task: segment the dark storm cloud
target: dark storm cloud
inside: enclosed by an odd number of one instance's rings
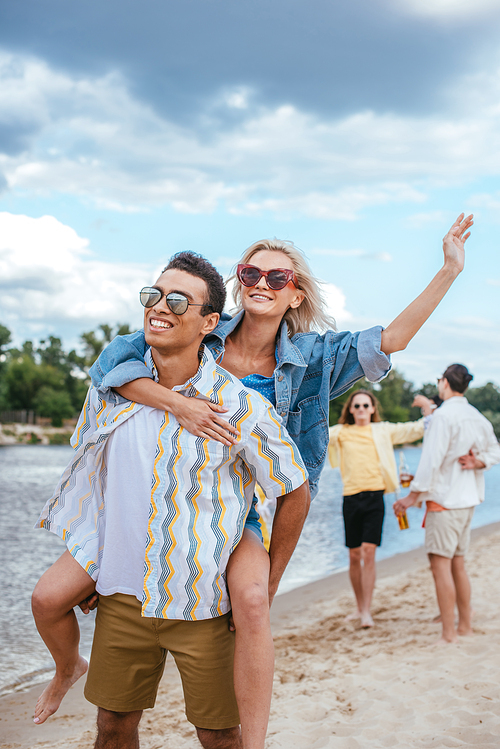
[[[246,86],[256,90],[257,102],[275,105],[286,103],[325,115],[342,115],[363,109],[411,113],[436,111],[443,86],[466,68],[480,41],[484,48],[497,25],[468,27],[433,22],[399,14],[382,0],[254,0],[245,3],[232,0],[90,0],[84,3],[69,3],[65,0],[20,0],[3,4],[0,43],[8,50],[35,54],[62,69],[80,73],[100,74],[117,68],[127,77],[136,96],[150,102],[157,111],[177,121],[191,120],[205,108],[204,104],[224,87]],[[214,113],[213,126],[222,127]]]

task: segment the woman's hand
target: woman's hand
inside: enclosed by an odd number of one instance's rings
[[[443,239],[444,265],[451,270],[453,270],[458,274],[463,270],[465,258],[464,246],[466,241],[470,235],[470,231],[467,231],[473,226],[473,216],[472,214],[465,218],[462,212]]]
[[[176,395],[168,409],[173,414],[181,426],[195,436],[218,441],[227,446],[238,443],[238,430],[217,414],[228,412],[228,408],[196,398],[183,396],[172,391],[172,395]]]

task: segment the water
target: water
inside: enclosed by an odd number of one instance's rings
[[[0,677],[0,694],[23,689],[50,678],[52,671],[52,661],[35,627],[30,611],[30,595],[36,582],[45,569],[52,564],[66,548],[61,540],[51,533],[33,528],[43,505],[50,496],[72,454],[71,448],[66,446],[14,446],[0,448],[0,561],[3,572],[2,603],[0,610],[0,650],[2,662]],[[338,472],[327,466],[322,475],[319,494],[314,501],[301,538],[280,586],[281,593],[348,567],[348,553],[344,546],[342,512],[342,486]],[[408,515],[411,529],[401,532],[391,509],[395,497],[389,494],[386,498],[386,516],[381,550],[377,551],[379,559],[423,545],[422,510],[410,509]],[[475,509],[473,528],[500,520],[500,464],[486,473],[486,502]],[[94,623],[94,615],[85,616],[77,611],[82,632],[81,649],[83,654],[89,655]],[[404,451],[410,471],[414,473],[419,461],[420,448],[408,447]]]

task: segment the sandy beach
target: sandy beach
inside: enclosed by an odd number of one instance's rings
[[[344,622],[345,615],[352,611],[352,600],[346,573],[341,573],[280,596],[272,609],[276,649],[276,667],[273,702],[267,744],[268,749],[289,748],[381,749],[388,747],[427,749],[445,747],[500,747],[500,630],[498,623],[500,580],[497,573],[500,556],[500,523],[475,530],[467,562],[473,588],[474,636],[461,639],[457,645],[435,647],[441,628],[431,622],[437,611],[431,574],[422,548],[380,562],[373,614],[377,625],[371,630],[360,630],[358,622]],[[95,709],[82,698],[82,684],[75,685],[59,710],[44,726],[36,727],[31,721],[32,709],[42,686],[25,693],[8,696],[0,700],[0,730],[3,749],[35,749],[39,747],[89,749],[93,746]],[[155,710],[146,712],[141,725],[141,746],[145,749],[194,749],[199,746],[193,729],[184,718],[180,685],[174,666],[168,663]]]

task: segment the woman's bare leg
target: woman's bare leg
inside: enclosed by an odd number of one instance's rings
[[[231,599],[233,619],[236,631],[235,643],[234,672],[235,691],[241,720],[242,741],[244,749],[264,749],[265,739],[269,717],[274,669],[274,648],[270,625],[268,586],[270,564],[269,556],[257,535],[248,529],[244,533],[241,541],[231,555],[227,569],[227,581]]]
[[[35,707],[34,722],[40,724],[56,711],[69,688],[86,672],[88,664],[79,654],[78,648],[80,636],[79,627],[73,607],[93,593],[95,588],[95,583],[67,550],[63,554],[43,575],[38,582],[32,596],[32,610],[37,628],[56,663],[56,674],[40,696]]]

